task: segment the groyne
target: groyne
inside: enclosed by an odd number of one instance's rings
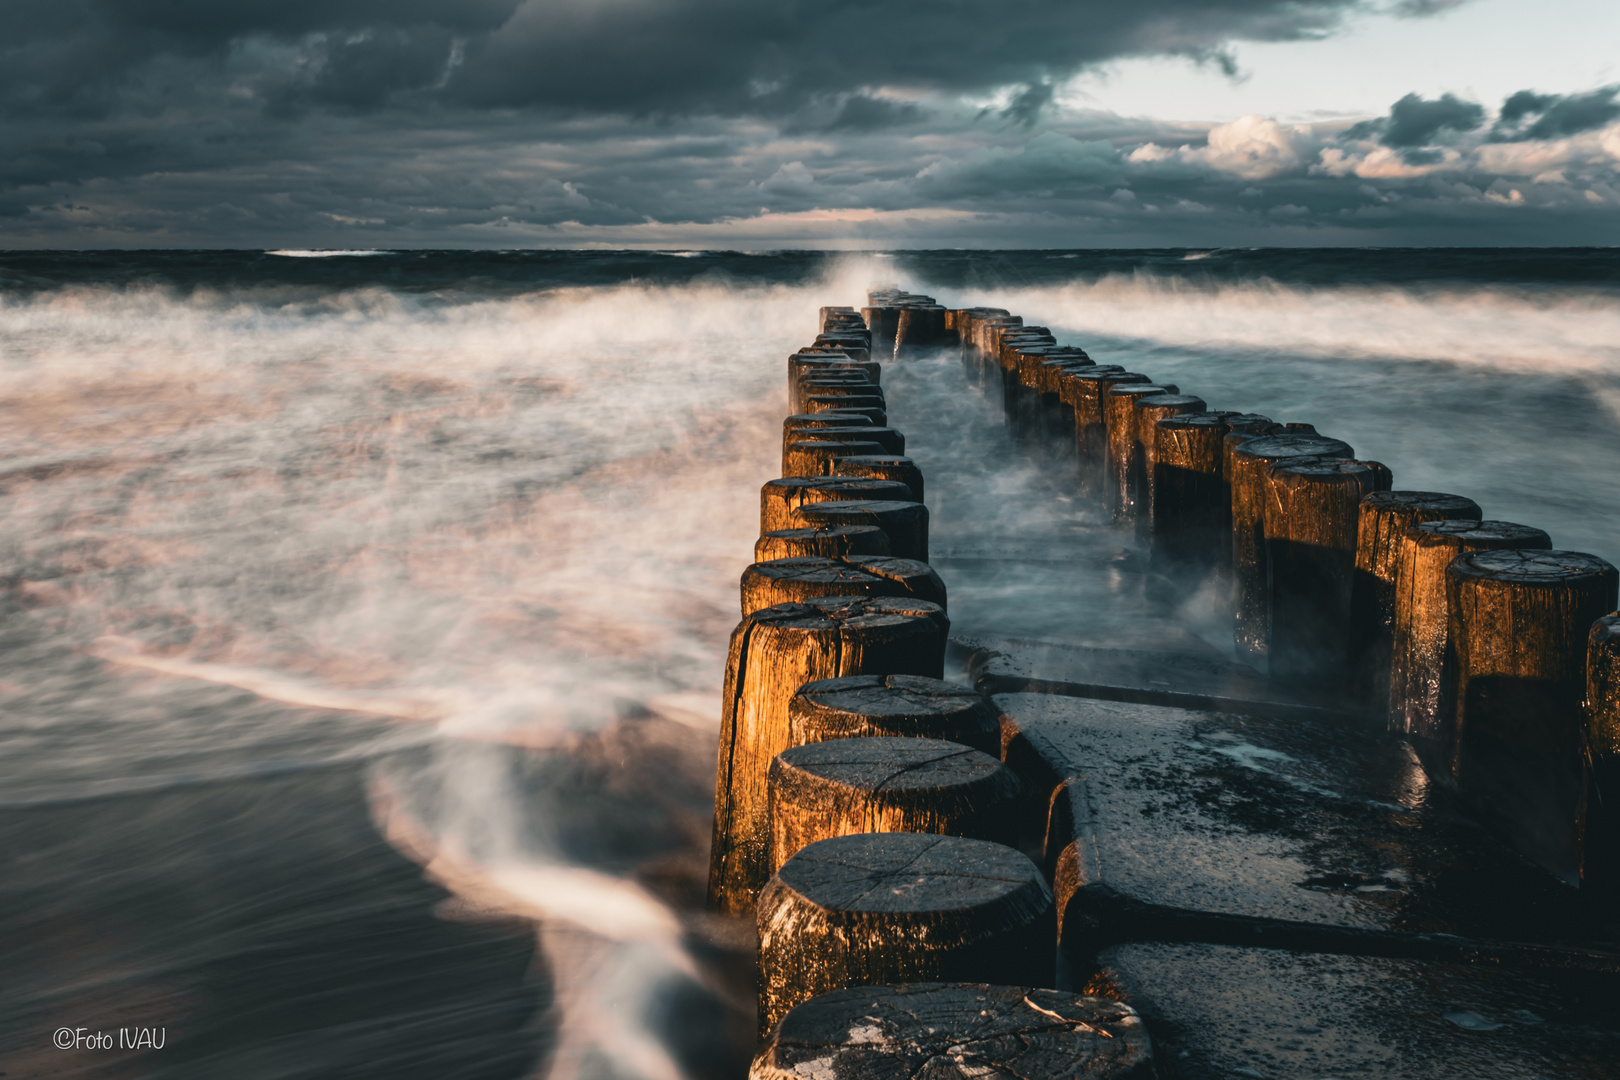
[[[1481,1075],[1519,1068],[1567,1077],[1603,1076],[1620,1058],[1620,830],[1617,570],[1599,557],[1560,550],[1534,526],[1485,519],[1488,496],[1395,490],[1395,472],[1304,420],[1213,409],[1196,391],[1105,364],[1001,308],[947,309],[930,298],[883,289],[860,308],[823,307],[815,340],[788,358],[782,477],[764,484],[756,562],[744,571],[726,675],[708,899],[717,911],[756,920],[761,1047],[753,1076],[1051,1076]],[[889,422],[883,365],[956,349],[968,383],[998,401],[1013,443],[1146,551],[1160,588],[1213,588],[1232,630],[1230,650],[1102,648],[1056,641],[952,639],[946,576],[930,567],[924,469]]]

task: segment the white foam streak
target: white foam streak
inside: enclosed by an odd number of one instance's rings
[[[1547,292],[1508,288],[1291,287],[1275,283],[1210,284],[1144,275],[1109,275],[1093,283],[967,294],[968,301],[1013,308],[1029,321],[1078,335],[1097,334],[1182,346],[1270,350],[1304,355],[1435,360],[1521,371],[1620,373],[1620,307],[1611,293],[1570,289]]]

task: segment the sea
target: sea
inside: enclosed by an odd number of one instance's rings
[[[815,335],[820,305],[862,305],[867,288],[898,286],[955,306],[1002,306],[1088,352],[1227,407],[1311,424],[1393,469],[1397,488],[1463,493],[1493,517],[1543,527],[1557,546],[1620,561],[1620,250],[1479,248],[813,252],[607,251],[0,251],[0,1075],[68,1077],[697,1079],[742,1076],[753,1037],[747,927],[702,910],[724,652],[756,533],[759,485],[778,475],[787,355]],[[1136,543],[1080,498],[1055,460],[1019,447],[951,349],[883,360],[891,417],[927,476],[932,529],[957,635],[1118,638],[1133,626],[1117,582],[1142,567]],[[1040,574],[981,571],[1006,555]],[[1222,628],[1188,615],[1196,631],[1218,644]]]

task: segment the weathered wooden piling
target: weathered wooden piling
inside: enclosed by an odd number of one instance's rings
[[[946,342],[945,322],[943,306],[930,302],[909,304],[900,308],[896,319],[894,352],[897,357],[904,357],[915,351],[938,347]]]
[[[1415,525],[1402,538],[1396,571],[1392,642],[1389,712],[1390,730],[1406,736],[1431,776],[1450,782],[1450,750],[1455,734],[1455,662],[1450,645],[1446,569],[1458,556],[1470,551],[1501,549],[1551,549],[1551,537],[1540,529],[1509,522],[1442,519]]]
[[[928,558],[928,510],[923,503],[909,501],[910,491],[902,484],[896,484],[907,492],[907,500],[826,501],[800,506],[794,524],[805,526],[876,525],[887,534],[892,554],[896,557],[926,562]],[[868,483],[892,483],[888,481],[861,481]]]
[[[1055,976],[1055,919],[1051,891],[1033,863],[1020,852],[999,844],[955,837],[898,832],[835,837],[811,845],[787,860],[761,893],[757,909],[760,974],[760,1027],[765,1031],[793,1007],[817,995],[848,986],[947,980],[1022,986],[1050,986]]]
[[[816,429],[858,426],[873,426],[870,417],[861,413],[848,413],[824,412],[822,413],[801,413],[791,414],[784,418],[782,426],[785,443],[792,440],[788,438],[790,432]]]
[[[1138,535],[1145,540],[1151,537],[1153,492],[1156,452],[1156,426],[1158,421],[1176,416],[1205,413],[1208,404],[1198,396],[1179,394],[1137,396],[1132,404],[1130,455],[1128,464],[1126,490],[1129,500],[1127,518],[1136,524]]]
[[[782,472],[791,476],[807,476],[832,475],[832,462],[842,456],[881,454],[886,448],[878,442],[857,440],[841,441],[818,439],[802,439],[785,445],[782,457]]]
[[[1620,603],[1620,573],[1608,562],[1584,553],[1544,550],[1502,549],[1461,554],[1447,569],[1449,633],[1456,654],[1456,737],[1452,760],[1452,780],[1476,808],[1519,850],[1556,873],[1574,878],[1579,866],[1577,817],[1583,786],[1581,751],[1586,724],[1582,709],[1586,688],[1586,663],[1591,625]]]
[[[1595,620],[1589,632],[1586,668],[1585,784],[1581,826],[1581,886],[1609,904],[1620,902],[1620,611]]]
[[[900,986],[861,986],[817,996],[789,1011],[754,1059],[747,1080],[994,1080],[1081,1080],[1152,1080],[1156,1075],[1148,1034],[1133,1010],[1120,1002],[1050,990],[974,984],[926,983]]]
[[[850,396],[816,394],[807,395],[798,406],[804,413],[837,412],[856,412],[865,415],[876,425],[887,426],[886,402],[882,397],[874,395]]]
[[[1351,647],[1351,617],[1360,506],[1365,498],[1390,487],[1389,471],[1376,463],[1342,459],[1281,459],[1268,469],[1263,519],[1269,580],[1268,658],[1272,678],[1318,689],[1339,688],[1347,678]]]
[[[1149,382],[1112,385],[1103,396],[1101,401],[1107,442],[1108,498],[1115,522],[1130,522],[1135,512],[1135,488],[1132,482],[1133,467],[1140,470],[1135,404],[1141,398],[1179,394],[1175,385]]]
[[[811,557],[836,558],[855,555],[890,555],[886,533],[874,526],[842,526],[829,528],[808,528],[776,530],[762,534],[756,542],[754,550],[754,562],[769,562],[777,559]]]
[[[777,531],[810,527],[800,517],[801,508],[812,504],[830,501],[905,501],[910,499],[910,489],[899,482],[828,476],[789,476],[766,482],[761,489],[761,534]],[[841,523],[859,525],[873,523],[862,521]]]
[[[773,872],[804,847],[832,837],[864,833],[904,832],[949,835],[1013,845],[1017,840],[1017,809],[1021,793],[1019,779],[996,758],[961,744],[930,738],[902,737],[858,737],[801,745],[782,751],[770,765],[769,784]]]
[[[821,397],[820,393],[813,393],[799,406],[807,413],[859,413],[878,427],[887,427],[889,422],[888,406],[879,398]]]
[[[816,441],[851,442],[875,442],[882,447],[881,453],[899,455],[905,454],[905,436],[893,427],[875,425],[868,422],[869,418],[855,414],[856,423],[850,424],[803,426],[796,425],[784,431],[783,444],[784,450],[794,442],[809,440]]]
[[[836,328],[836,324],[842,321],[844,316],[854,319],[859,319],[858,314],[852,306],[822,306],[819,310],[818,332],[824,333]]]
[[[1276,462],[1293,457],[1354,458],[1354,451],[1345,442],[1312,434],[1288,433],[1244,440],[1236,430],[1225,438],[1230,450],[1226,468],[1231,490],[1232,566],[1234,601],[1234,643],[1240,659],[1253,662],[1265,660],[1269,641],[1268,569],[1266,560],[1264,514],[1268,483],[1267,470]]]
[[[1153,426],[1153,474],[1148,511],[1153,557],[1156,565],[1182,571],[1199,578],[1216,569],[1221,551],[1230,549],[1230,495],[1224,472],[1223,439],[1238,419],[1248,414],[1221,411],[1184,414],[1157,421]]]
[[[1069,405],[1074,417],[1074,434],[1078,467],[1078,493],[1095,498],[1107,498],[1109,493],[1108,450],[1107,427],[1104,412],[1104,399],[1113,386],[1129,384],[1151,384],[1147,375],[1125,371],[1113,365],[1099,365],[1063,375],[1060,387],[1064,402]]]
[[[798,383],[798,398],[793,401],[793,412],[800,413],[823,411],[806,408],[807,401],[812,398],[848,398],[852,405],[877,405],[886,408],[886,396],[882,390],[865,378],[863,373],[853,372],[856,378],[829,373],[803,377]]]
[[[874,385],[881,385],[881,363],[877,361],[857,361],[844,352],[828,350],[822,351],[802,350],[788,356],[788,384],[790,393],[797,397],[796,388],[801,380],[818,375],[837,373],[861,373]]]
[[[742,615],[784,603],[803,603],[815,598],[833,596],[887,596],[910,597],[947,607],[946,586],[937,573],[926,563],[884,555],[878,556],[846,556],[841,558],[797,557],[755,563],[746,568],[739,583]]]
[[[902,454],[880,454],[876,455],[850,455],[837,458],[833,463],[833,475],[898,481],[907,485],[917,502],[924,502],[925,485],[923,473],[911,458]]]
[[[999,713],[981,694],[964,685],[907,675],[861,675],[813,682],[800,687],[789,704],[790,741],[796,745],[839,739],[893,736],[940,739],[969,746],[999,759],[1001,752],[1001,726]]]
[[[1356,550],[1356,575],[1352,605],[1352,676],[1356,697],[1382,710],[1389,700],[1390,660],[1395,602],[1395,581],[1403,538],[1410,529],[1423,522],[1439,520],[1482,520],[1482,510],[1472,499],[1443,493],[1412,491],[1386,491],[1369,494],[1360,505]]]
[[[887,304],[872,304],[862,308],[860,313],[871,334],[872,347],[876,351],[886,355],[894,354],[899,318],[899,307]]]
[[[711,908],[728,913],[747,911],[768,877],[770,845],[767,782],[770,761],[789,745],[788,703],[804,683],[856,674],[908,674],[940,678],[949,621],[937,605],[906,598],[831,597],[755,611],[744,618],[731,635],[724,689],[708,896]]]

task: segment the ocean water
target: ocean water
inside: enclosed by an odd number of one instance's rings
[[[701,911],[723,652],[756,531],[758,485],[777,475],[786,354],[812,337],[820,304],[860,304],[868,286],[898,284],[948,303],[1001,305],[1068,342],[1228,407],[1311,423],[1393,468],[1398,486],[1465,493],[1493,517],[1542,526],[1560,547],[1620,558],[1620,255],[1605,250],[1320,251],[814,253],[490,252],[0,252],[0,972],[0,1073],[65,1076],[697,1078],[739,1075],[752,1037],[745,930]],[[924,469],[956,633],[1130,634],[1133,613],[1105,583],[1132,549],[1042,461],[1011,446],[993,403],[967,387],[955,357],[941,352],[885,367],[892,416]],[[1012,549],[1052,554],[1039,583],[969,572],[975,559]],[[84,1036],[145,1031],[164,1046],[86,1048]]]

